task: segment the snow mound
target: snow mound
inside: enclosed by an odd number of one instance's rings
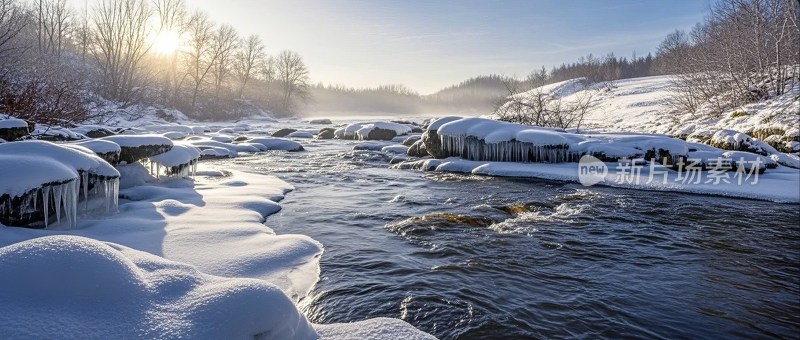
[[[287,135],[288,138],[313,138],[314,136],[314,134],[310,132],[306,131],[296,131]]]
[[[427,131],[436,131],[443,125],[450,122],[458,120],[463,119],[463,117],[455,116],[446,116],[437,119],[430,123],[431,124],[427,127]]]
[[[251,138],[245,142],[251,143],[255,143],[260,144],[264,146],[269,150],[296,151],[303,151],[304,149],[300,143],[287,139],[275,137],[259,137],[255,138]]]
[[[146,146],[172,146],[173,142],[168,138],[162,135],[146,134],[144,135],[119,135],[104,137],[101,139],[104,140],[113,142],[124,148],[134,148]]]
[[[194,174],[194,166],[201,156],[201,151],[197,148],[187,143],[178,143],[176,142],[170,151],[154,156],[149,158],[150,162],[155,163],[156,165],[165,167],[166,175],[170,176],[175,175],[182,177],[188,176]],[[160,174],[160,169],[156,170],[156,175]]]
[[[408,147],[403,145],[390,145],[382,148],[381,147],[381,152],[387,153],[402,154],[406,154],[408,150]]]
[[[276,287],[260,280],[250,279],[227,279],[203,274],[193,267],[113,244],[75,236],[49,236],[13,244],[0,249],[0,271],[4,273],[0,281],[0,303],[5,311],[0,315],[0,334],[10,338],[177,338],[214,338],[218,339],[251,338],[312,339],[317,337],[312,327],[287,296]]]
[[[0,144],[0,155],[22,155],[26,156],[48,158],[64,164],[78,172],[84,172],[103,177],[111,178],[115,178],[119,177],[119,172],[107,163],[97,156],[93,154],[88,154],[75,149],[44,141],[22,141],[16,142]],[[6,174],[10,177],[18,179],[31,178],[23,171],[19,170]]]
[[[25,121],[21,119],[13,118],[9,118],[11,119],[4,119],[0,120],[0,129],[13,128],[27,128],[29,124]]]
[[[370,135],[381,130],[395,133],[389,137],[391,138],[379,138],[381,139],[390,140],[395,137],[412,133],[412,128],[408,125],[390,122],[378,121],[380,122],[361,122],[350,124],[344,128],[341,132],[337,131],[334,135],[338,138],[349,139],[358,139],[362,140],[373,139],[380,139]]]

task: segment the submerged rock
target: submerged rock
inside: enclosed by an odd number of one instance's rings
[[[388,225],[386,228],[403,236],[421,236],[431,234],[441,229],[462,227],[483,228],[487,227],[497,222],[497,221],[491,218],[483,216],[474,216],[451,213],[435,213],[426,215],[409,218],[400,222]]]

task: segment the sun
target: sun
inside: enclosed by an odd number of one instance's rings
[[[153,49],[155,53],[165,55],[169,55],[175,53],[180,47],[180,36],[177,32],[168,30],[164,31],[158,32],[155,36],[153,40]]]

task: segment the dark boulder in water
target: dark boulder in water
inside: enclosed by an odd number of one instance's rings
[[[429,155],[435,158],[445,158],[449,156],[447,151],[443,150],[441,140],[436,131],[432,130],[429,130],[422,134],[421,141],[424,143],[425,149]]]
[[[329,119],[313,119],[308,121],[309,124],[332,124],[332,121]]]
[[[425,143],[421,140],[418,140],[410,146],[407,152],[408,155],[414,157],[425,157],[429,156],[428,152],[427,151]]]
[[[292,133],[297,131],[296,129],[286,128],[285,128],[277,131],[272,134],[273,137],[285,137]]]
[[[367,135],[365,139],[368,140],[392,140],[397,136],[397,132],[393,130],[378,128],[380,127],[376,127],[370,131]]]
[[[404,140],[402,144],[406,146],[411,146],[418,141],[421,140],[421,136],[417,135],[412,135],[414,136],[410,136]]]
[[[335,137],[335,133],[336,129],[334,128],[323,128],[317,133],[316,138],[319,139],[332,139]]]

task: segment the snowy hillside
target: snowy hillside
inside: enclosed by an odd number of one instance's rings
[[[728,129],[750,134],[757,130],[777,127],[786,132],[796,130],[798,126],[798,113],[800,109],[800,87],[796,87],[784,95],[761,102],[743,106],[715,115],[710,108],[705,108],[696,114],[679,112],[670,102],[670,82],[672,78],[668,76],[656,76],[621,80],[606,84],[599,84],[588,89],[569,92],[564,91],[565,86],[548,85],[549,91],[569,102],[585,91],[595,92],[584,122],[584,128],[605,131],[618,131],[666,134],[680,137],[684,137],[699,131],[713,129]]]

